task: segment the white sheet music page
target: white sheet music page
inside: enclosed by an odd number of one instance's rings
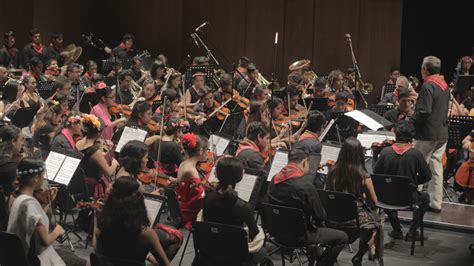
[[[129,127],[125,127],[123,131],[122,135],[118,143],[116,148],[116,152],[120,152],[123,146],[130,141],[134,140],[143,141],[144,141],[147,134],[147,132],[143,130]]]
[[[370,129],[375,131],[381,128],[383,128],[383,125],[379,123],[378,122],[367,115],[363,113],[358,110],[356,110],[349,112],[345,113],[346,116],[348,116],[361,123]]]
[[[267,176],[267,181],[271,181],[274,175],[276,175],[282,168],[288,164],[288,153],[280,151],[276,151],[276,153],[273,159],[268,177]]]
[[[211,135],[209,139],[209,144],[211,151],[215,152],[216,154],[216,156],[220,156],[223,155],[227,147],[230,142],[231,141],[227,139],[216,135]],[[215,151],[214,150],[215,147]]]
[[[235,189],[238,193],[239,198],[247,202],[249,202],[251,196],[255,186],[258,177],[255,175],[248,174],[244,173],[242,180],[238,183],[236,184]]]
[[[323,144],[322,146],[321,155],[321,159],[320,164],[322,165],[326,164],[328,160],[334,160],[332,161],[336,162],[340,151],[340,147],[337,147]],[[325,167],[318,171],[318,173],[326,174],[328,173],[328,169],[326,165]]]
[[[319,138],[321,142],[322,142],[329,131],[334,124],[335,123],[335,119],[332,119],[328,124],[324,130],[321,134]]]
[[[66,157],[65,155],[51,151],[48,156],[45,162],[46,169],[47,173],[47,179],[53,181],[59,170],[63,162]]]
[[[67,186],[72,178],[81,160],[76,158],[70,157],[66,157],[60,169],[57,174],[56,178],[54,180],[55,182],[66,185]]]
[[[153,223],[155,220],[161,207],[162,203],[161,201],[153,199],[147,198],[145,196],[145,206],[147,211],[147,215],[150,221],[150,223]]]

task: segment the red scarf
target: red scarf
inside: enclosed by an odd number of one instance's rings
[[[43,52],[43,48],[44,48],[41,43],[39,44],[32,43],[32,48],[37,52],[35,53],[42,54]]]
[[[402,155],[406,152],[412,148],[412,144],[404,143],[394,143],[391,147],[398,155]]]
[[[303,171],[297,164],[293,163],[288,163],[279,173],[275,175],[273,182],[276,186],[278,184],[294,178],[297,177],[305,175]]]
[[[126,52],[133,51],[133,48],[127,48],[125,44],[123,42],[121,43],[120,43],[119,47],[126,51]]]
[[[59,70],[55,71],[50,69],[46,69],[48,70],[45,70],[44,74],[54,76],[59,76],[60,73]]]
[[[68,128],[63,128],[61,131],[61,132],[65,137],[68,141],[70,145],[73,148],[71,149],[76,149],[76,145],[74,140],[70,133],[67,129]]]
[[[53,43],[50,43],[50,47],[51,47],[59,53],[61,53],[63,49],[60,47],[55,46]]]
[[[259,153],[260,153],[260,149],[259,148],[254,142],[247,139],[243,139],[245,140],[241,141],[236,152],[236,155],[234,156],[238,156],[242,151],[247,150],[253,150]]]
[[[305,131],[299,138],[298,140],[301,141],[307,139],[312,139],[317,140],[318,138],[317,134],[311,132]]]
[[[14,47],[10,47],[4,46],[7,51],[11,57],[17,56],[16,55],[18,51],[18,49]]]
[[[444,77],[438,74],[434,74],[429,76],[424,79],[424,82],[431,82],[439,86],[442,90],[443,91],[445,91],[448,86],[444,79]]]

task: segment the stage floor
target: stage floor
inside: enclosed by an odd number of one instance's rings
[[[457,203],[447,202],[442,202],[442,213],[425,212],[424,221],[425,226],[429,227],[442,229],[446,230],[462,232],[469,233],[474,233],[474,205],[469,205]],[[407,222],[412,220],[412,212],[399,212],[400,220]]]

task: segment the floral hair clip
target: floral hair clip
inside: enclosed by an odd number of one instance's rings
[[[197,139],[195,134],[191,133],[187,133],[182,136],[182,140],[183,144],[186,144],[186,146],[192,149],[196,148],[197,144]]]
[[[17,169],[17,175],[24,175],[36,173],[36,174],[39,173],[43,172],[44,168],[42,167],[40,167],[36,169],[31,169],[23,171],[18,171]]]
[[[82,117],[83,121],[92,124],[96,129],[100,130],[101,124],[97,117],[95,115],[87,114],[83,114]]]
[[[71,124],[75,124],[80,122],[82,121],[81,117],[76,115],[77,116],[73,116],[69,117],[67,121]]]

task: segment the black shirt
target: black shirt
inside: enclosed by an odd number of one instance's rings
[[[120,88],[117,90],[116,97],[116,103],[120,104],[124,104],[128,105],[133,102],[134,98],[134,96],[130,90],[130,89],[125,90],[125,91]]]
[[[92,177],[96,179],[97,180],[99,180],[102,175],[103,174],[102,169],[99,164],[95,160],[91,158],[94,153],[99,150],[99,148],[97,144],[91,146],[79,151],[80,152],[84,155],[79,165],[80,168],[84,170],[86,178],[87,177]]]
[[[19,68],[20,66],[20,52],[18,49],[14,48],[12,49],[16,49],[16,54],[13,56],[9,53],[6,47],[5,46],[0,49],[0,65],[2,65],[8,68],[9,68],[12,66],[15,68]]]
[[[448,111],[450,95],[449,88],[446,87],[443,91],[439,84],[429,81],[423,84],[417,99],[414,117],[416,132],[417,132],[416,139],[421,140],[448,140],[448,129],[447,125]]]
[[[269,203],[273,204],[286,206],[296,208],[303,210],[309,228],[314,228],[312,221],[316,222],[317,225],[321,225],[326,218],[326,213],[320,201],[317,190],[313,184],[314,177],[310,175],[305,175],[300,177],[296,177],[285,181],[275,185],[272,180],[269,185],[268,192],[268,197]]]
[[[417,185],[423,184],[427,182],[431,179],[431,172],[428,165],[420,151],[414,148],[412,148],[400,155],[395,152],[392,147],[386,147],[381,151],[374,167],[374,174],[398,175],[403,176],[407,176]]]
[[[322,146],[321,142],[317,139],[313,138],[305,138],[307,139],[299,140],[293,144],[292,149],[293,150],[300,150],[305,152],[306,154],[311,155],[317,155],[321,154]]]
[[[17,176],[16,172],[17,168],[17,163],[16,161],[4,156],[0,156],[0,186],[3,187],[4,192],[6,196],[7,196],[14,191],[14,187],[13,184],[16,176]]]
[[[23,48],[22,55],[22,62],[23,66],[28,66],[30,61],[33,57],[37,57],[38,59],[43,60],[43,57],[44,51],[46,47],[43,47],[43,52],[40,54],[33,49],[32,44],[33,43],[29,43]]]
[[[228,198],[218,192],[212,191],[207,191],[203,200],[203,217],[205,221],[221,223],[231,225],[240,226],[247,225],[249,232],[249,238],[252,239],[258,234],[258,229],[252,212],[248,204],[240,198]]]

